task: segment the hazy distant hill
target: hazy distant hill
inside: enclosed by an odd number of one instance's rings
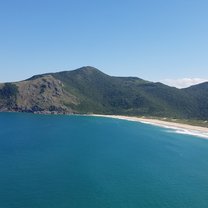
[[[15,83],[0,84],[0,111],[15,111],[47,113],[91,113],[114,114],[138,115],[185,118],[208,119],[208,83],[197,85],[184,89],[179,89],[165,85],[161,83],[155,83],[147,81],[134,77],[115,77],[107,75],[95,68],[91,67],[83,67],[73,71],[67,71],[56,73],[50,73],[41,75],[37,75],[27,80]]]

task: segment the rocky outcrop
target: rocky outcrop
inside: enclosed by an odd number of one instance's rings
[[[46,75],[36,79],[23,81],[12,84],[17,86],[18,91],[14,99],[10,100],[11,104],[8,106],[8,99],[1,99],[1,103],[0,110],[3,111],[18,111],[23,112],[42,113],[47,114],[51,113],[53,114],[62,113],[60,114],[67,113],[75,113],[75,111],[70,108],[70,105],[77,105],[79,102],[77,98],[68,92],[64,88],[64,84],[50,75]],[[4,86],[2,84],[2,89]]]

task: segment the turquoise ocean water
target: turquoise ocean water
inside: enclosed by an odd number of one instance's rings
[[[198,138],[188,135],[183,135],[167,132],[167,129],[139,123],[114,119],[82,116],[53,116],[12,113],[0,113],[0,208],[141,208],[208,208],[208,140]]]

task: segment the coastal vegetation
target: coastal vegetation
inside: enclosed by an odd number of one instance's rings
[[[36,75],[25,81],[5,84],[1,89],[0,94],[0,110],[5,111],[9,110],[18,111],[40,113],[73,113],[88,114],[92,113],[105,114],[111,114],[137,116],[150,116],[160,118],[166,117],[171,119],[192,120],[201,120],[206,121],[208,118],[208,83],[199,84],[185,89],[180,89],[168,86],[158,82],[151,82],[135,77],[117,77],[107,75],[95,68],[87,66],[71,71],[66,71],[55,73]],[[16,104],[13,107],[11,102]]]
[[[6,99],[15,98],[17,97],[18,89],[16,85],[11,83],[5,83],[3,87],[2,88],[1,90],[0,88],[0,98]]]
[[[16,109],[16,101],[18,93],[19,92],[18,89],[17,85],[16,85],[12,83],[5,83],[1,89],[0,90],[0,103],[1,108],[4,107],[8,109]]]

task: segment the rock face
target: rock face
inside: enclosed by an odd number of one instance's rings
[[[95,68],[91,67],[83,67],[76,70],[32,76],[30,79],[21,82],[0,84],[0,111],[17,111],[22,112],[63,114],[67,113],[90,113],[113,114],[138,115],[164,117],[187,118],[201,119],[208,120],[208,99],[207,95],[208,83],[206,83],[185,89],[179,89],[167,86],[161,83],[155,83],[147,81],[134,77],[114,77],[107,75]]]
[[[77,105],[78,101],[75,96],[72,95],[64,89],[64,86],[62,82],[56,79],[51,75],[45,75],[45,76],[32,80],[23,81],[18,83],[17,84],[19,90],[19,94],[17,97],[17,105],[19,109],[19,110],[23,111],[32,112],[39,112],[43,111],[48,112],[71,113],[73,112],[69,106],[70,104]]]
[[[46,75],[36,79],[28,80],[15,83],[13,84],[17,86],[18,92],[16,96],[13,100],[12,106],[5,102],[5,99],[1,99],[1,103],[2,103],[0,107],[1,111],[19,111],[23,112],[44,113],[76,113],[70,107],[70,105],[76,105],[79,103],[76,97],[71,94],[64,89],[64,85],[61,81],[56,79],[51,75]],[[0,87],[3,88],[4,84]]]

